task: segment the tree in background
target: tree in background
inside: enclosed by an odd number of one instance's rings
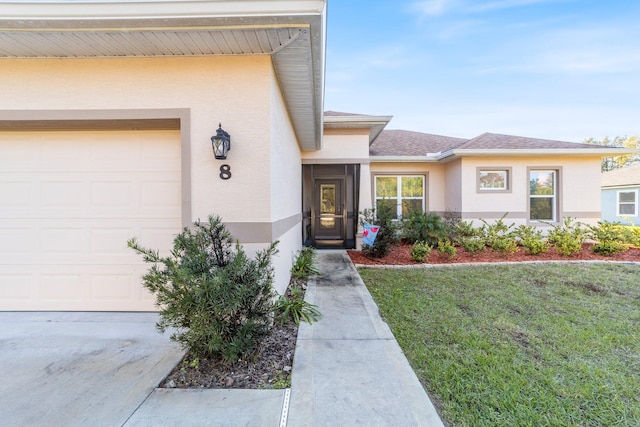
[[[617,136],[611,140],[609,137],[605,137],[601,140],[593,138],[589,138],[584,141],[585,143],[612,147],[619,147],[635,149],[640,149],[640,136],[623,137]],[[603,159],[601,169],[604,172],[625,167],[635,163],[640,162],[640,154],[628,154],[624,155]]]

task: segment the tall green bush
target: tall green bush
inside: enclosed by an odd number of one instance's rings
[[[249,356],[254,350],[261,338],[268,333],[274,298],[272,258],[277,252],[275,241],[266,249],[258,252],[255,259],[249,259],[242,248],[228,232],[218,216],[210,216],[207,222],[196,221],[192,229],[186,228],[174,239],[171,254],[163,258],[157,251],[140,246],[135,238],[128,241],[128,246],[143,256],[144,261],[152,265],[143,277],[143,284],[156,297],[156,303],[160,309],[160,319],[156,326],[162,333],[169,328],[175,329],[170,339],[178,342],[196,357],[221,357],[230,363]]]
[[[446,237],[446,225],[440,216],[434,213],[429,213],[418,211],[414,211],[406,221],[402,225],[402,237],[409,243],[424,242],[432,246],[437,245],[438,241]]]

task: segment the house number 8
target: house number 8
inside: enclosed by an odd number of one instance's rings
[[[220,173],[219,175],[221,179],[226,180],[230,179],[232,175],[230,169],[230,165],[226,164],[224,164],[220,166]]]

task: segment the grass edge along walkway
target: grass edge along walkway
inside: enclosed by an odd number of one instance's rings
[[[553,264],[460,266],[419,269],[381,269],[359,268],[359,272],[419,378],[433,399],[444,420],[455,426],[601,425],[614,426],[640,426],[640,279],[640,266],[620,264]]]

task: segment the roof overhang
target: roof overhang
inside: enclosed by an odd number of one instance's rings
[[[595,157],[603,158],[628,154],[634,154],[636,150],[620,148],[577,148],[573,149],[568,149],[475,149],[455,149],[444,152],[438,156],[439,160],[451,158],[472,157],[507,157],[530,156],[572,156]]]
[[[414,162],[446,162],[465,157],[508,157],[553,156],[570,156],[597,157],[602,158],[618,156],[628,154],[635,154],[639,150],[619,148],[603,149],[578,148],[576,149],[505,149],[500,150],[494,149],[478,149],[474,150],[466,149],[456,149],[435,153],[427,153],[423,156],[371,156],[370,158],[372,163],[395,162],[405,163]]]
[[[204,1],[200,0],[124,0],[66,1],[33,0],[29,1],[0,1],[0,58],[66,58],[239,55],[271,55],[278,80],[301,148],[307,150],[318,150],[322,145],[324,81],[326,41],[326,0],[239,1],[235,0]]]
[[[430,155],[426,156],[370,156],[371,163],[385,163],[389,162],[396,163],[404,163],[427,162],[436,163],[441,159],[437,156],[433,156]]]
[[[350,115],[336,116],[324,116],[324,127],[328,129],[370,129],[369,140],[369,145],[373,142],[391,120],[394,116],[378,116],[360,115],[348,114]]]

